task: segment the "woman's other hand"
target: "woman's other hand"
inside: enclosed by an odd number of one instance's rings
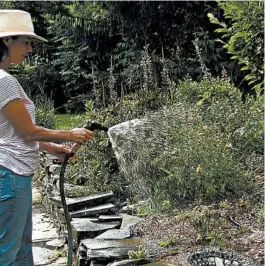
[[[71,149],[68,147],[64,145],[60,145],[55,143],[49,143],[48,146],[49,146],[48,149],[45,149],[49,152],[48,153],[52,154],[52,155],[57,157],[60,161],[63,161],[66,154],[67,154],[71,153]]]

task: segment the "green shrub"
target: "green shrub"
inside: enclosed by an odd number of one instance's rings
[[[82,184],[88,186],[91,193],[112,189],[120,199],[128,197],[131,193],[127,188],[130,182],[129,180],[125,179],[123,174],[119,169],[118,163],[113,151],[111,144],[106,133],[99,132],[95,132],[94,137],[86,146],[78,152],[76,161],[70,165],[67,171],[67,175],[74,184]],[[107,126],[113,126],[125,121],[142,117],[147,113],[149,108],[151,107],[155,110],[159,109],[165,101],[154,94],[148,94],[140,93],[143,97],[139,98],[138,94],[134,94],[124,97],[122,101],[112,105],[107,108],[100,110],[95,110],[94,103],[91,101],[87,101],[85,105],[86,110],[85,119],[99,122]],[[67,125],[71,123],[68,119]]]
[[[224,16],[226,20],[231,22],[231,27],[228,27],[224,22],[220,22],[210,12],[208,16],[211,22],[220,26],[216,31],[222,34],[221,41],[228,52],[232,57],[230,58],[237,60],[242,66],[241,70],[248,72],[245,78],[258,94],[259,95],[263,89],[264,83],[264,50],[263,52],[264,44],[264,1],[218,1],[220,6],[224,11]]]
[[[239,156],[250,155],[256,153],[263,155],[263,136],[264,132],[263,107],[263,99],[262,95],[255,100],[250,96],[246,97],[245,101],[242,101],[242,95],[238,89],[230,83],[230,81],[226,78],[214,78],[210,77],[198,82],[186,79],[180,83],[175,92],[175,101],[180,102],[189,106],[194,105],[198,106],[199,110],[203,118],[205,124],[210,125],[215,125],[225,136],[229,136],[231,142],[230,145],[234,150],[239,152]]]
[[[216,128],[205,125],[199,120],[195,112],[193,112],[194,119],[192,123],[184,123],[176,130],[172,131],[169,144],[170,150],[163,154],[157,162],[160,168],[165,174],[163,178],[161,178],[157,189],[162,190],[168,195],[169,199],[173,201],[178,200],[213,200],[220,197],[229,197],[239,196],[251,188],[251,182],[245,172],[242,164],[234,158],[232,150],[228,148],[229,139],[222,136]]]
[[[225,78],[218,78],[206,77],[200,83],[188,79],[184,80],[176,89],[175,96],[176,103],[181,103],[185,110],[181,120],[175,121],[177,128],[171,131],[168,151],[156,159],[156,163],[164,173],[157,185],[157,190],[169,196],[170,200],[179,199],[214,199],[220,196],[239,196],[251,190],[255,175],[254,170],[263,165],[263,121],[262,96],[255,101],[250,97],[243,102],[241,98],[241,93]]]
[[[36,123],[39,127],[40,126],[51,129],[55,129],[55,119],[54,108],[52,103],[45,95],[40,93],[39,97],[35,100],[36,112]]]
[[[180,83],[173,95],[174,105],[170,106],[165,96],[149,94],[139,99],[136,94],[124,98],[121,102],[114,104],[103,110],[96,111],[93,106],[93,102],[86,102],[86,119],[98,121],[108,126],[112,126],[131,119],[147,117],[152,122],[147,129],[134,138],[132,142],[120,148],[125,149],[127,173],[121,172],[106,133],[95,133],[95,136],[84,149],[80,150],[78,156],[78,161],[69,167],[69,177],[74,178],[73,182],[80,183],[80,175],[82,180],[81,184],[86,184],[93,192],[113,189],[117,195],[127,197],[136,195],[138,199],[149,198],[153,209],[164,212],[170,211],[176,200],[217,200],[223,197],[239,197],[252,190],[255,173],[255,169],[262,164],[263,130],[261,97],[256,101],[248,97],[244,103],[241,98],[241,93],[231,84],[227,78],[219,78],[205,77],[200,83],[187,79]],[[150,112],[150,103],[156,112]]]
[[[58,129],[63,129],[61,130],[76,128],[74,127],[79,127],[83,126],[86,122],[85,116],[83,115],[78,115],[60,114],[56,114],[55,117],[55,128]]]

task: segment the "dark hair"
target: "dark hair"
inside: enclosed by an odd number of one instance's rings
[[[0,62],[3,60],[4,56],[8,55],[8,50],[7,46],[3,43],[3,38],[1,38],[0,41]],[[14,40],[18,38],[18,36],[11,36],[12,40],[13,38]]]

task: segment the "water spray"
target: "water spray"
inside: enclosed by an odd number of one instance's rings
[[[72,233],[71,220],[71,219],[66,202],[64,188],[64,179],[66,167],[70,158],[74,156],[81,146],[82,145],[77,143],[73,145],[73,146],[70,153],[65,155],[61,167],[60,175],[59,180],[59,187],[62,205],[66,222],[67,231],[68,233],[68,253],[67,266],[72,266],[73,241]],[[88,121],[84,127],[86,129],[93,131],[97,130],[101,131],[108,132],[109,128],[99,123],[95,122]]]

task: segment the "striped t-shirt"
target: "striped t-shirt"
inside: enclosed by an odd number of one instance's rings
[[[9,169],[15,173],[21,175],[31,175],[37,170],[39,159],[39,143],[35,141],[25,141],[15,130],[15,129],[6,117],[3,115],[2,108],[11,101],[15,99],[22,99],[29,113],[33,123],[35,124],[35,107],[32,101],[28,97],[19,83],[16,79],[5,71],[0,68],[0,165],[5,167]]]

